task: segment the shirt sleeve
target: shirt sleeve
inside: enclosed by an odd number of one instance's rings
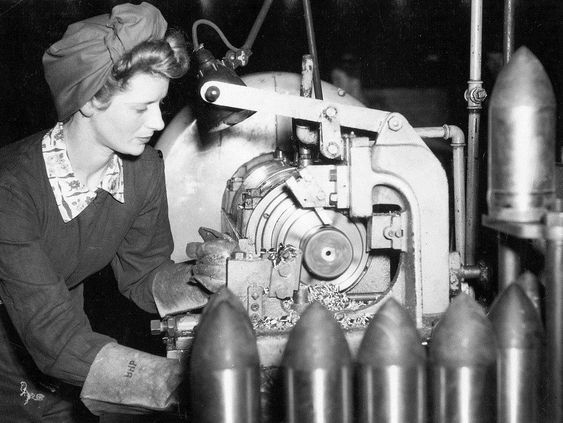
[[[170,259],[173,249],[173,241],[169,222],[163,160],[157,156],[156,151],[151,151],[149,157],[144,159],[142,172],[143,178],[134,178],[133,190],[137,192],[146,192],[146,197],[140,200],[142,205],[130,228],[122,241],[115,257],[112,261],[112,265],[121,293],[133,301],[141,308],[150,313],[158,314],[152,291],[152,286],[156,275],[161,271],[167,272],[182,264],[176,264]],[[126,185],[125,196],[125,202],[131,192]],[[139,183],[148,183],[150,188],[138,186]]]
[[[90,366],[100,349],[109,342],[115,342],[112,338],[93,332],[83,309],[81,293],[69,291],[62,276],[56,272],[48,256],[41,245],[39,220],[36,214],[36,204],[29,194],[18,191],[14,188],[0,187],[0,296],[13,323],[24,345],[42,372],[71,384],[82,385],[88,373]]]

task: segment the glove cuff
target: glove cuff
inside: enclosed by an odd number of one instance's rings
[[[155,411],[171,411],[178,403],[176,392],[182,380],[182,369],[179,361],[153,355],[114,343],[109,343],[100,350],[91,366],[80,395],[83,402],[90,411],[96,415],[111,413],[139,414]]]

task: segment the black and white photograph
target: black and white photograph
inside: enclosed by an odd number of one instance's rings
[[[18,423],[563,423],[563,4],[561,0],[0,0],[0,422]]]

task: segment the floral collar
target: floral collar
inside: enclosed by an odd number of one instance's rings
[[[42,138],[42,151],[48,178],[54,194],[59,211],[65,223],[79,215],[98,194],[84,186],[75,175],[68,157],[63,135],[63,126],[60,122]],[[117,201],[124,203],[123,162],[118,155],[114,153],[97,188],[105,190]]]

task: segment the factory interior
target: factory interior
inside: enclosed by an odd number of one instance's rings
[[[202,310],[163,318],[143,311],[119,293],[110,266],[85,279],[85,309],[93,329],[129,347],[187,362],[191,385],[185,390],[186,408],[179,415],[166,414],[101,416],[99,422],[305,422],[344,423],[361,422],[472,423],[563,422],[563,3],[559,0],[434,0],[146,0],[158,7],[170,26],[181,29],[191,40],[194,53],[189,74],[172,82],[161,109],[166,126],[150,143],[163,154],[174,262],[189,260],[186,244],[226,233],[240,248],[226,260],[227,286]],[[109,11],[121,0],[0,0],[0,37],[4,49],[0,61],[0,147],[52,126],[57,120],[41,64],[42,53],[61,36],[70,23]],[[230,347],[239,360],[223,373],[213,366]],[[222,303],[238,304],[221,315]]]

